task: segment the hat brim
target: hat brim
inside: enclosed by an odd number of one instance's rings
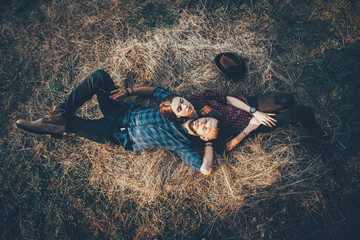
[[[217,55],[214,59],[214,63],[221,73],[230,78],[236,80],[238,80],[244,76],[246,72],[246,66],[243,60],[238,54],[231,52],[225,52]],[[220,62],[221,59],[224,55],[230,58],[235,61],[238,65],[239,66],[233,67],[227,68],[227,69],[222,66]]]

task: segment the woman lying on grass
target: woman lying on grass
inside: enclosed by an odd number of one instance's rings
[[[160,111],[163,116],[172,119],[189,118],[212,117],[218,119],[222,125],[222,137],[214,141],[214,147],[217,152],[229,151],[233,149],[248,135],[253,131],[261,132],[265,132],[287,124],[293,124],[300,122],[314,137],[324,138],[327,134],[318,124],[313,111],[308,107],[296,103],[292,94],[280,92],[247,97],[239,93],[234,97],[219,93],[207,93],[193,94],[188,100],[182,97],[173,95],[166,97],[160,105]],[[240,79],[246,72],[246,67],[244,62],[236,53],[221,53],[215,57],[214,61],[219,70],[228,77],[236,81]],[[126,94],[125,90],[118,89],[114,91],[114,99]],[[223,139],[230,139],[228,142]]]
[[[280,92],[247,97],[239,93],[234,97],[219,93],[210,93],[206,92],[192,95],[188,100],[178,96],[170,96],[164,99],[160,106],[160,110],[163,116],[174,119],[183,117],[190,118],[196,118],[206,116],[211,116],[217,118],[223,124],[222,136],[230,136],[228,141],[222,141],[221,138],[214,142],[215,151],[221,152],[225,150],[229,151],[235,148],[251,131],[264,132],[288,124],[294,124],[299,122],[314,136],[322,138],[326,136],[326,132],[322,130],[318,124],[313,111],[308,107],[296,103],[292,94]],[[241,57],[235,53],[229,52],[219,54],[214,58],[214,63],[221,73],[233,80],[237,81],[243,77],[246,72],[246,67],[245,63]]]
[[[219,141],[214,142],[215,151],[229,151],[236,147],[243,139],[253,131],[260,132],[265,132],[287,124],[294,124],[299,122],[309,131],[311,135],[318,137],[324,137],[327,133],[322,130],[318,124],[313,111],[308,107],[296,104],[293,96],[288,93],[271,93],[255,96],[247,97],[241,94],[239,94],[234,97],[219,93],[207,93],[193,94],[188,100],[178,96],[168,96],[160,105],[160,111],[164,116],[172,119],[187,118],[197,118],[207,116],[217,118],[222,124],[222,128],[223,136],[232,136],[226,145]]]
[[[247,97],[241,94],[239,94],[234,97],[219,93],[214,93],[204,92],[206,93],[194,94],[188,100],[180,96],[172,95],[166,97],[160,105],[160,111],[163,116],[172,119],[212,117],[218,119],[221,124],[222,137],[214,141],[214,147],[217,152],[229,151],[235,148],[247,135],[256,130],[256,132],[265,132],[287,124],[293,124],[300,122],[312,135],[320,138],[325,136],[326,132],[322,130],[318,124],[313,111],[308,107],[295,103],[294,97],[288,93],[271,93],[255,96]],[[117,89],[112,92],[112,98],[117,98],[126,96],[129,90]],[[224,139],[230,139],[227,143]]]

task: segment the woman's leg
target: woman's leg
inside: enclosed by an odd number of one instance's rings
[[[276,92],[278,93],[268,93],[260,95],[249,97],[248,96],[248,101],[251,107],[254,107],[260,111],[265,112],[283,112],[288,110],[294,105],[295,101],[295,100],[292,94],[288,93],[280,92]]]
[[[279,117],[285,119],[285,121],[288,121],[296,123],[296,122],[300,122],[305,129],[309,131],[312,135],[319,137],[322,137],[326,135],[326,133],[319,125],[315,117],[315,115],[312,109],[308,107],[303,105],[299,105],[295,104],[289,111],[282,113],[278,113]]]
[[[312,135],[322,137],[325,133],[318,124],[313,111],[311,108],[301,105],[296,104],[294,98],[292,94],[279,92],[281,93],[269,93],[248,98],[249,104],[253,107],[257,108],[259,111],[275,113],[277,115],[273,117],[277,120],[276,127],[280,127],[289,124],[294,124],[300,121],[304,128],[308,130]],[[264,132],[272,130],[273,128],[268,127],[261,125],[258,129],[259,132]]]
[[[69,117],[80,107],[87,101],[91,99],[95,93],[97,95],[99,106],[104,116],[111,114],[115,110],[125,105],[121,102],[116,101],[109,98],[111,91],[116,89],[114,82],[111,78],[105,71],[101,70],[96,70],[86,77],[84,81],[83,80],[57,108],[61,109],[65,111],[65,116]]]

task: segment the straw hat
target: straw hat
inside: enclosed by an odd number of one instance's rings
[[[245,75],[246,71],[246,66],[243,60],[240,56],[235,53],[231,52],[224,52],[226,53],[221,53],[217,55],[214,59],[214,62],[217,67],[220,71],[221,72],[228,77],[236,81],[243,77]]]

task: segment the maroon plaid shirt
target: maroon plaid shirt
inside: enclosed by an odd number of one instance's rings
[[[248,112],[242,110],[231,105],[228,105],[226,99],[226,95],[221,93],[208,93],[204,92],[206,93],[194,94],[190,97],[190,100],[195,100],[204,103],[208,105],[212,108],[220,112],[221,112],[224,121],[223,123],[226,128],[232,133],[236,134],[236,135],[243,131],[249,123],[251,116]],[[248,104],[247,98],[241,94],[237,94],[235,97],[247,104]]]
[[[222,114],[223,120],[223,124],[228,132],[235,136],[237,135],[245,129],[249,123],[251,116],[248,112],[245,111],[228,104],[226,100],[226,95],[221,93],[210,93],[204,92],[206,93],[194,94],[190,97],[190,101],[193,100],[205,103],[212,108],[218,111]],[[218,151],[222,151],[225,150],[225,145],[224,147],[225,142],[220,140],[213,143],[218,146]],[[233,97],[235,97],[249,105],[246,97],[240,93]]]

